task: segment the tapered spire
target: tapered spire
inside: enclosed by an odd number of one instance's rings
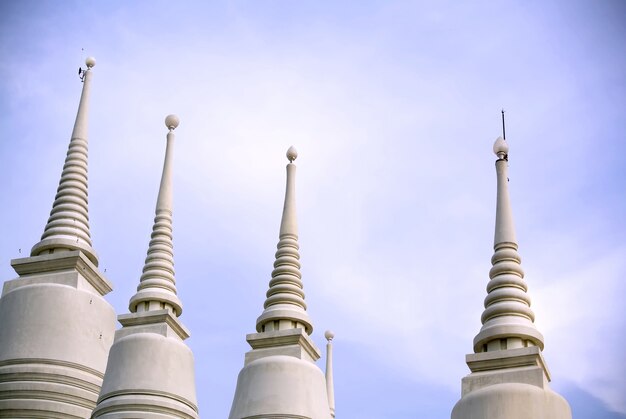
[[[71,250],[81,250],[97,267],[98,263],[97,255],[92,246],[89,224],[88,207],[88,116],[92,69],[95,65],[95,60],[92,56],[86,59],[87,70],[84,72],[82,93],[73,131],[61,177],[51,212],[40,241],[31,249],[31,256]]]
[[[496,217],[494,240],[494,254],[492,258],[492,267],[489,274],[490,278],[487,288],[488,295],[485,300],[485,309],[481,318],[483,325],[480,332],[474,339],[474,352],[483,352],[529,346],[537,346],[543,349],[543,337],[534,324],[534,314],[530,307],[530,298],[527,293],[527,285],[525,281],[516,239],[508,188],[508,145],[503,138],[499,136],[494,145],[494,152],[498,158],[496,162],[497,182],[497,194]]]
[[[173,253],[172,230],[172,164],[174,140],[174,129],[180,124],[177,115],[167,115],[165,122],[168,129],[166,150],[162,176],[157,201],[153,229],[145,263],[138,288],[138,292],[131,298],[129,305],[130,313],[166,309],[174,312],[177,317],[182,313],[182,304],[176,293]]]
[[[292,163],[297,157],[297,150],[292,145],[287,152],[289,163],[286,168],[287,172],[286,191],[277,249],[275,256],[274,268],[267,293],[263,312],[257,320],[256,326],[257,332],[303,328],[308,335],[312,333],[313,327],[306,310],[305,296],[300,271],[297,219],[296,215],[295,184],[296,165]]]

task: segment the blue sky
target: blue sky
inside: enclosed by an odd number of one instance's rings
[[[335,331],[335,385],[339,418],[446,418],[460,395],[460,379],[469,372],[463,360],[478,330],[492,252],[495,199],[494,140],[501,133],[500,108],[507,110],[507,137],[510,147],[510,188],[519,244],[537,325],[545,337],[545,356],[553,377],[552,387],[569,399],[576,419],[626,419],[626,240],[625,158],[626,106],[626,4],[618,1],[529,2],[313,1],[146,2],[17,2],[0,5],[0,119],[4,140],[0,142],[2,204],[1,280],[15,277],[8,260],[25,255],[39,239],[51,208],[82,88],[75,72],[89,54],[95,57],[90,120],[90,219],[94,246],[115,290],[106,297],[121,315],[137,286],[149,239],[165,145],[164,116],[175,112],[181,119],[175,151],[174,233],[178,291],[184,305],[182,321],[191,330],[201,417],[227,417],[246,346],[245,334],[253,332],[270,278],[282,206],[287,148],[292,144],[299,150],[297,187],[303,279],[316,342],[323,348],[325,328]]]

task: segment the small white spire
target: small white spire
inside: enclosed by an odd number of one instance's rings
[[[146,259],[137,293],[131,299],[129,305],[130,312],[159,310],[165,308],[174,312],[177,317],[182,313],[182,304],[176,294],[172,233],[172,164],[174,140],[174,129],[180,124],[177,115],[168,115],[165,120],[165,124],[169,131],[167,135],[167,142],[163,170],[155,212],[154,224]]]
[[[306,333],[311,334],[313,329],[312,323],[307,315],[300,269],[295,193],[295,178],[296,166],[292,163],[297,157],[297,150],[292,145],[287,152],[287,157],[290,162],[287,166],[287,178],[285,198],[275,261],[263,312],[257,320],[256,328],[258,332],[300,328],[305,329]]]
[[[335,415],[335,401],[334,394],[333,371],[332,348],[332,341],[335,335],[331,330],[327,330],[324,335],[327,340],[326,351],[326,370],[325,375],[327,391],[329,406],[331,415],[334,419]]]
[[[34,245],[31,251],[31,256],[70,250],[81,250],[97,267],[98,263],[97,255],[92,246],[89,224],[88,207],[88,115],[92,73],[91,69],[95,66],[95,60],[92,56],[86,59],[87,68],[85,72],[83,86],[75,123],[57,192],[48,221],[40,242]]]
[[[496,162],[497,182],[497,194],[496,217],[494,240],[494,254],[492,258],[492,267],[489,274],[490,278],[487,288],[488,294],[484,302],[485,308],[481,318],[483,325],[480,332],[474,339],[474,352],[481,352],[505,349],[511,349],[524,346],[538,346],[543,349],[543,337],[534,324],[534,314],[530,306],[530,298],[527,293],[527,285],[525,281],[517,244],[508,187],[508,146],[502,137],[498,137],[494,145],[494,153],[499,157]]]

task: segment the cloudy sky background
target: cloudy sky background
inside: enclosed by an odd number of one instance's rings
[[[247,344],[244,334],[253,332],[270,278],[282,206],[287,148],[292,144],[299,150],[297,187],[303,279],[317,344],[324,347],[323,330],[335,331],[335,380],[338,417],[345,419],[446,418],[460,395],[460,379],[469,372],[463,360],[479,327],[492,251],[495,198],[494,140],[501,133],[500,108],[507,109],[511,196],[521,253],[539,330],[544,334],[553,388],[569,400],[576,419],[626,419],[626,189],[626,3],[618,1],[516,2],[323,1],[137,2],[19,1],[0,5],[0,148],[1,210],[0,279],[15,278],[9,260],[26,255],[42,234],[60,176],[82,86],[75,72],[89,54],[95,57],[90,120],[90,214],[93,243],[115,291],[106,297],[121,315],[139,280],[151,229],[165,146],[164,116],[176,112],[182,121],[176,132],[174,234],[178,290],[184,305],[183,322],[191,330],[201,417],[227,418]]]

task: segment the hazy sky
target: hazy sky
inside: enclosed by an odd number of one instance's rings
[[[164,116],[175,112],[180,118],[174,157],[174,232],[177,285],[184,307],[182,322],[191,330],[201,417],[227,418],[247,346],[244,334],[254,332],[272,269],[283,200],[287,148],[292,144],[299,150],[297,188],[303,278],[316,344],[324,346],[323,330],[335,331],[335,383],[339,419],[446,418],[460,396],[461,378],[469,372],[464,360],[479,329],[492,251],[495,198],[494,139],[501,134],[500,108],[507,109],[511,196],[521,254],[538,327],[545,337],[545,356],[553,378],[552,387],[570,401],[576,419],[626,419],[626,145],[626,4],[622,1],[512,1],[439,2],[357,1],[89,2],[85,1],[3,2],[0,6],[0,87],[2,226],[0,280],[14,278],[9,259],[26,256],[42,234],[58,184],[82,86],[76,73],[88,55],[96,57],[90,115],[90,216],[93,244],[115,290],[106,298],[123,315],[139,281],[151,229],[165,146]]]

